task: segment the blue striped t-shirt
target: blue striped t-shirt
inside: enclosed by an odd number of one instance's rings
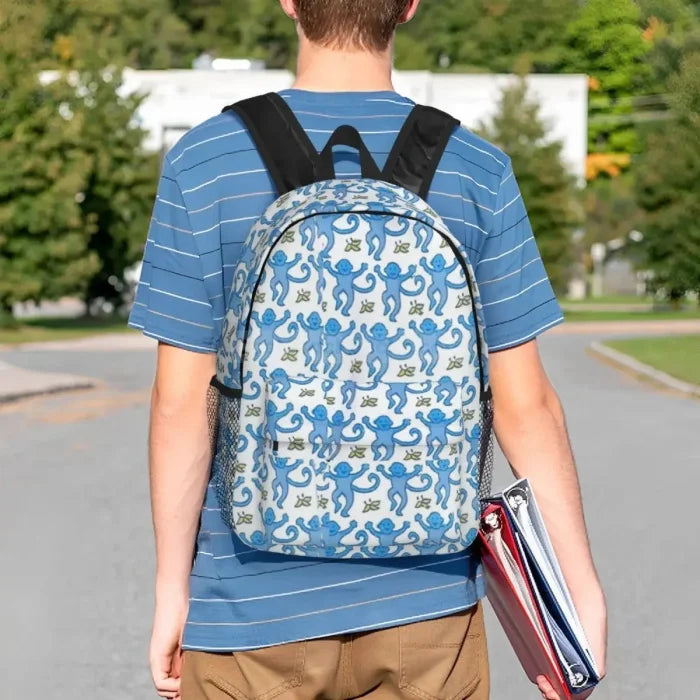
[[[190,609],[184,635],[183,648],[213,651],[233,651],[401,624],[450,614],[473,606],[484,593],[478,558],[471,550],[453,555],[380,560],[321,560],[266,553],[245,547],[225,525],[212,487],[206,493],[190,587]],[[142,275],[129,324],[159,340],[194,352],[216,352],[233,275],[243,242],[253,223],[275,199],[272,183],[245,129],[235,114],[229,112],[213,118],[187,133],[166,157],[145,251]],[[452,136],[437,172],[428,201],[469,251],[481,293],[487,327],[486,338],[492,352],[524,343],[563,320],[543,266],[509,159],[498,149],[462,128]],[[381,168],[413,103],[393,92],[349,93],[315,93],[289,89],[282,93],[319,151],[337,127],[346,123],[356,127]],[[358,177],[361,171],[356,153],[335,150],[337,177]]]

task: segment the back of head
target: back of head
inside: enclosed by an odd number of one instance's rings
[[[306,37],[315,44],[336,49],[359,49],[376,52],[386,51],[390,44],[394,33],[410,0],[296,0],[296,8],[298,20]]]

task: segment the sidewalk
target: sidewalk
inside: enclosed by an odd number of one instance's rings
[[[81,389],[91,388],[96,384],[95,380],[89,378],[53,373],[46,373],[22,369],[0,361],[0,404],[34,396]]]

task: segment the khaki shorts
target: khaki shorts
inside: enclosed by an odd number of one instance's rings
[[[252,651],[218,654],[185,651],[182,681],[182,700],[228,700],[349,700],[357,698],[376,700],[420,699],[425,700],[489,700],[488,658],[482,609],[480,605],[463,613],[388,629],[293,643]]]

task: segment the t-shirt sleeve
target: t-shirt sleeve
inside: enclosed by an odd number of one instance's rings
[[[166,157],[164,164],[144,253],[141,275],[128,325],[162,342],[189,350],[204,353],[216,351],[214,311],[205,286],[203,267],[197,248],[184,199],[173,169]]]
[[[539,252],[521,193],[509,160],[502,177],[493,216],[493,224],[485,240],[475,274],[481,297],[488,344],[491,351],[503,350],[530,341],[546,330],[562,322],[563,315],[555,296]]]

